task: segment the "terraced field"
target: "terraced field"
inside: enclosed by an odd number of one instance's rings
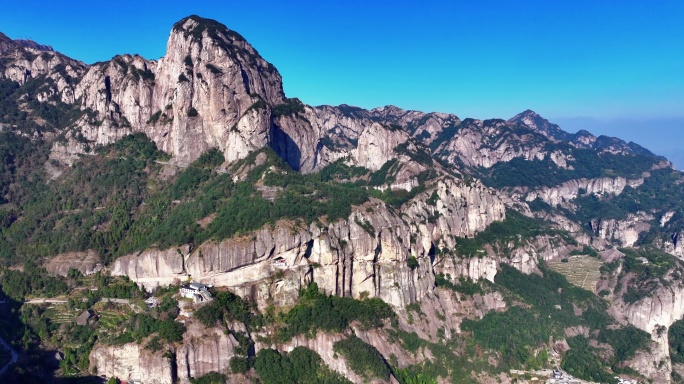
[[[47,308],[45,312],[46,317],[48,317],[52,323],[61,324],[65,323],[74,322],[78,314],[76,311],[67,309],[65,305],[58,305]]]
[[[122,323],[132,315],[125,313],[109,311],[98,312],[99,318],[99,323],[102,330],[107,331],[116,330],[119,326]]]
[[[595,292],[595,288],[600,276],[600,268],[603,263],[597,258],[589,256],[573,256],[568,259],[568,262],[554,261],[548,263],[549,267],[553,270],[562,274],[567,278],[570,283],[593,292]]]

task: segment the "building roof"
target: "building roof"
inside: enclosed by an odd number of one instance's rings
[[[92,315],[93,314],[89,311],[91,310],[85,310],[77,317],[76,322],[77,325],[86,325],[88,320],[89,320]]]
[[[201,283],[193,282],[194,283],[190,283],[189,286],[196,289],[207,289],[207,287],[206,285]]]

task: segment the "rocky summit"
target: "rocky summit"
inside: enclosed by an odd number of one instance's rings
[[[570,134],[531,110],[506,119],[477,120],[444,113],[412,111],[390,106],[368,110],[350,106],[310,106],[284,95],[281,76],[242,36],[214,20],[189,15],[172,26],[165,55],[157,61],[126,54],[90,66],[33,41],[11,39],[0,33],[0,307],[1,317],[0,382],[40,383],[78,377],[79,382],[204,383],[428,383],[615,382],[622,380],[674,383],[684,381],[684,245],[684,177],[671,163],[635,143],[582,131]]]

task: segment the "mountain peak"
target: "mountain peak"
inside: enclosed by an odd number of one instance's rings
[[[196,39],[201,39],[205,30],[211,38],[218,40],[221,36],[230,37],[233,41],[247,42],[241,35],[236,32],[231,30],[223,24],[215,20],[201,17],[196,15],[190,15],[180,20],[173,25],[172,32],[183,33],[185,37],[191,36]]]
[[[515,116],[530,116],[541,117],[539,114],[534,111],[530,109],[528,109],[522,112]]]
[[[24,47],[29,48],[35,49],[41,51],[46,51],[53,52],[54,50],[51,46],[40,44],[32,40],[28,39],[18,39],[13,41]]]
[[[538,132],[552,139],[562,141],[569,139],[570,134],[562,130],[558,125],[551,123],[537,113],[529,109],[527,109],[508,120],[509,123],[518,124],[525,126]]]

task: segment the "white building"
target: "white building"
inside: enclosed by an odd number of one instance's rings
[[[182,297],[193,299],[196,302],[203,302],[212,300],[212,296],[208,290],[209,286],[199,283],[194,282],[187,285],[182,286],[179,291]]]
[[[279,257],[272,261],[272,266],[279,269],[286,269],[288,268],[287,263],[285,259],[281,257]]]

